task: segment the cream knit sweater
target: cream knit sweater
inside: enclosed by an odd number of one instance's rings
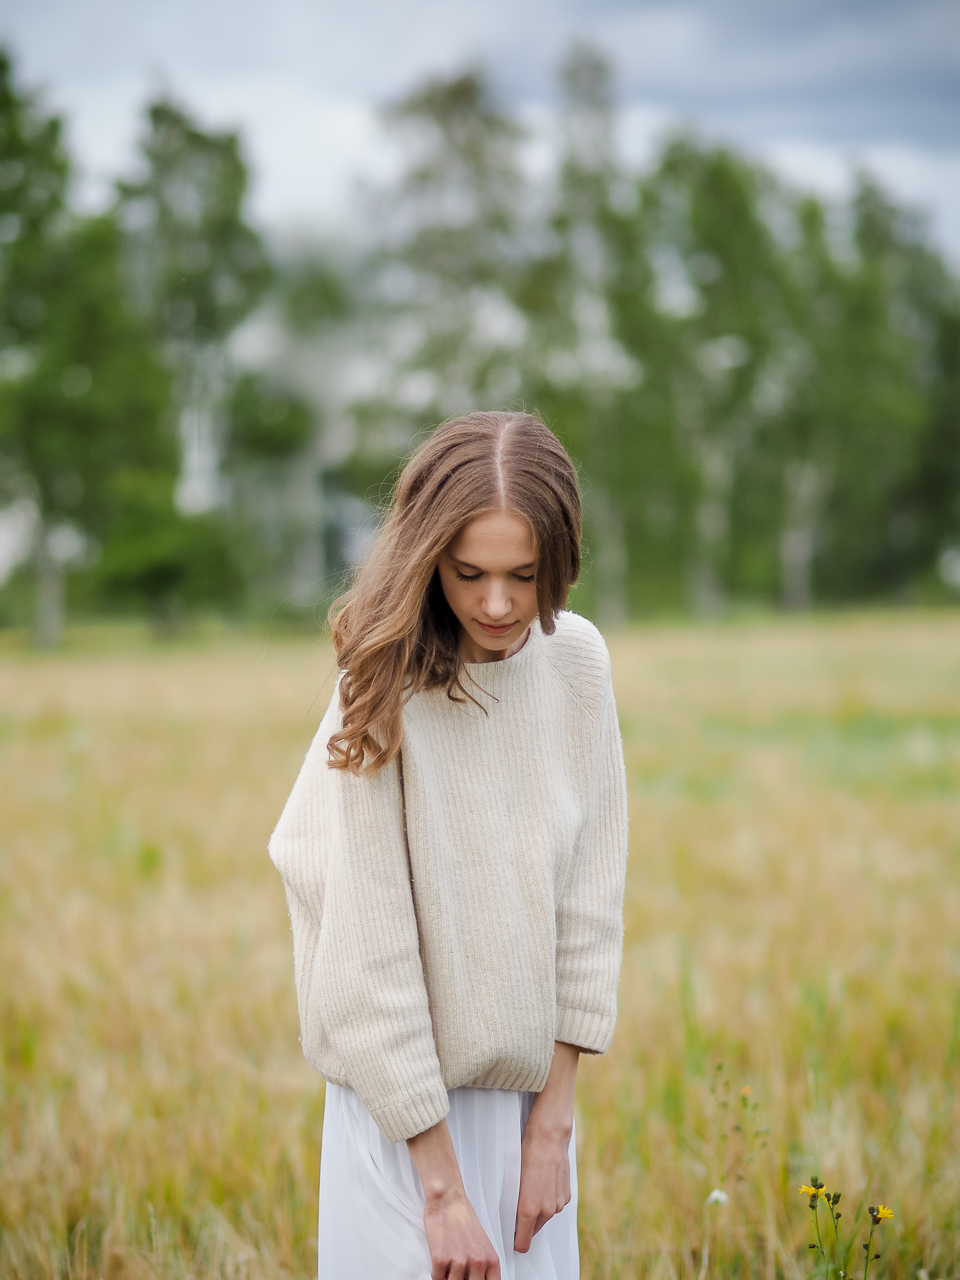
[[[327,742],[338,723],[339,699],[336,691],[270,842],[270,854],[285,883],[293,930],[295,971],[304,1055],[326,1079],[355,1089],[390,1142],[405,1139],[439,1122],[448,1111],[447,1090],[460,1086],[539,1091],[546,1083],[555,1039],[603,1053],[613,1033],[622,942],[622,907],[627,821],[624,767],[606,647],[594,625],[572,613],[562,613],[553,636],[545,636],[536,621],[523,648],[509,659],[465,668],[483,708],[451,702],[444,691],[420,692],[405,705],[402,755],[377,774],[358,777],[327,767]]]

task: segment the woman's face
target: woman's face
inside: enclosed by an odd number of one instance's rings
[[[533,532],[526,521],[512,512],[501,510],[486,513],[467,524],[440,555],[438,567],[445,596],[461,627],[461,647],[465,661],[482,662],[508,657],[522,647],[528,628],[538,613],[535,577],[537,561]]]

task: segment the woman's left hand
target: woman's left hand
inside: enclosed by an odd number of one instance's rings
[[[557,1041],[546,1085],[535,1101],[525,1128],[521,1150],[521,1176],[514,1249],[523,1254],[529,1250],[532,1238],[542,1226],[565,1207],[571,1200],[569,1148],[573,1125],[573,1116],[579,1048]]]
[[[571,1201],[569,1153],[570,1128],[564,1133],[536,1123],[535,1113],[532,1113],[525,1129],[521,1151],[521,1179],[514,1247],[517,1252],[525,1253],[529,1250],[533,1235],[548,1221]]]

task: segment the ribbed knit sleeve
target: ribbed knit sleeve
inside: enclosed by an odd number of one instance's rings
[[[286,886],[294,938],[295,965],[303,1047],[308,1060],[329,1076],[331,1059],[340,1065],[340,1074],[358,1094],[389,1141],[401,1141],[437,1124],[450,1107],[436,1051],[422,965],[406,844],[399,766],[396,760],[375,775],[357,776],[327,767],[326,743],[337,720],[327,713],[269,846]]]
[[[613,691],[608,679],[601,707],[587,809],[572,860],[557,906],[557,1040],[600,1054],[610,1045],[616,1018],[616,992],[622,953],[622,911],[627,848],[627,803],[624,761]]]

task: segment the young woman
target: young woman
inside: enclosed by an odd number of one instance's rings
[[[288,893],[304,1054],[327,1081],[322,1146],[318,1243],[320,1280],[574,1280],[579,1277],[573,1125],[578,1055],[604,1052],[613,1034],[620,957],[627,818],[623,761],[606,647],[593,625],[562,607],[579,571],[581,515],[576,473],[557,439],[535,416],[477,412],[442,425],[414,454],[401,476],[389,516],[353,588],[333,606],[330,623],[342,677],[269,846]]]

